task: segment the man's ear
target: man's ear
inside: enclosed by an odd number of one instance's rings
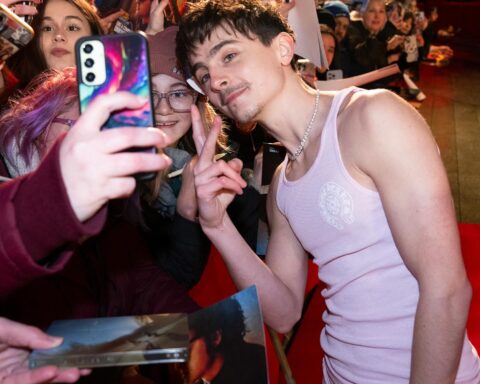
[[[293,37],[289,34],[285,32],[281,32],[277,37],[277,42],[279,50],[280,58],[282,65],[289,66],[292,59],[294,55],[295,43]]]

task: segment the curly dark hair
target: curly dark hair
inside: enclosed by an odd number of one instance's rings
[[[274,6],[264,4],[257,0],[201,0],[193,3],[189,3],[187,12],[182,18],[179,24],[180,29],[177,35],[176,53],[179,61],[187,73],[191,73],[188,58],[195,50],[198,45],[209,39],[213,31],[219,27],[231,32],[239,33],[251,39],[258,38],[263,45],[269,46],[277,35],[282,32],[288,33],[294,38],[294,33],[285,19],[279,14]]]
[[[245,324],[245,317],[240,303],[234,298],[230,297],[207,309],[199,311],[194,314],[189,316],[189,328],[194,334],[196,338],[205,338],[209,352],[213,349],[217,351],[222,352],[242,341],[247,331]],[[221,343],[214,349],[212,341],[217,331],[221,332],[222,338]]]

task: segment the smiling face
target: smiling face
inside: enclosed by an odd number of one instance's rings
[[[256,38],[251,39],[241,34],[219,27],[213,31],[209,39],[199,45],[193,54],[189,57],[193,74],[198,84],[200,84],[210,101],[226,115],[241,123],[258,120],[267,103],[280,93],[284,80],[282,60],[289,66],[290,58],[281,58],[282,44],[282,38],[290,38],[288,34],[282,33],[274,38],[270,46],[266,47]]]
[[[185,135],[191,127],[191,116],[189,111],[185,112],[176,112],[172,110],[166,98],[161,98],[155,107],[155,114],[156,126],[161,129],[171,140],[173,146],[177,143],[179,139]],[[174,91],[178,91],[180,96],[184,92],[191,92],[186,83],[173,77],[163,74],[156,74],[152,79],[153,91],[160,93],[165,93]]]
[[[364,25],[367,30],[372,33],[376,34],[380,32],[384,28],[387,18],[385,3],[381,0],[370,0],[366,9],[362,16]]]
[[[91,28],[86,19],[77,7],[64,0],[49,0],[45,7],[45,11],[40,30],[40,48],[44,55],[48,69],[61,69],[75,65],[75,54],[74,50],[75,42],[81,37],[88,36],[92,34]]]

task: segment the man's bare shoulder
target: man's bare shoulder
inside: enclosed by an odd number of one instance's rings
[[[398,96],[389,90],[383,89],[378,89],[374,90],[361,90],[352,94],[351,96],[342,107],[339,115],[344,119],[349,121],[353,119],[357,120],[360,119],[366,123],[378,120],[386,116],[390,113],[403,113],[407,110],[412,109],[411,106]]]
[[[343,105],[338,118],[338,126],[340,131],[347,129],[350,135],[359,135],[367,139],[400,135],[430,132],[429,129],[421,115],[411,106],[404,100],[392,92],[384,89],[377,90],[364,90],[354,93],[348,101]]]
[[[438,150],[434,139],[429,127],[421,115],[405,101],[390,91],[384,90],[375,90],[373,91],[359,91],[352,95],[339,115],[337,123],[338,131],[338,138],[344,161],[353,168],[358,169],[373,178],[373,173],[372,169],[378,171],[392,159],[402,159],[407,152],[410,156],[428,151],[433,157],[438,157]],[[386,175],[389,170],[385,170]]]

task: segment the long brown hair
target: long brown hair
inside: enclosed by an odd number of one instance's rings
[[[40,46],[40,40],[42,23],[45,15],[45,10],[49,0],[45,0],[36,7],[38,12],[33,18],[31,25],[35,33],[34,37],[29,44],[7,61],[8,66],[15,75],[19,81],[18,88],[24,88],[35,76],[48,69],[45,57]],[[77,8],[86,19],[90,27],[92,35],[99,35],[103,34],[99,18],[95,7],[86,0],[64,0]]]

